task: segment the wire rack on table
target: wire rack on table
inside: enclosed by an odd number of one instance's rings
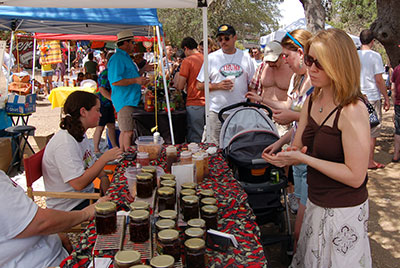
[[[97,235],[96,241],[94,246],[94,250],[117,250],[121,249],[125,233],[126,225],[126,216],[122,215],[117,215],[117,230],[115,233],[107,235]]]

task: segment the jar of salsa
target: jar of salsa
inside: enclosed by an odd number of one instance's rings
[[[123,250],[117,252],[114,258],[114,267],[119,268],[130,268],[131,266],[136,264],[140,264],[141,259],[141,255],[140,252],[133,250]]]
[[[176,222],[177,220],[177,212],[174,210],[164,210],[160,212],[159,213],[159,218],[162,219],[168,219],[172,220]]]
[[[200,228],[204,230],[205,230],[205,220],[204,220],[200,218],[194,218],[196,219],[192,219],[187,222],[188,229],[189,228]]]
[[[149,158],[149,153],[147,152],[137,152],[136,161],[138,163],[143,167],[146,166],[148,166],[150,161]]]
[[[190,227],[185,230],[185,240],[187,240],[193,238],[200,238],[204,239],[205,235],[205,231],[203,229],[199,228]]]
[[[218,228],[218,221],[217,217],[218,209],[216,206],[212,205],[206,205],[201,208],[201,218],[205,220],[207,229],[212,229],[217,230]]]
[[[207,261],[205,253],[205,242],[203,239],[197,238],[191,238],[193,239],[189,239],[184,243],[185,249],[185,255],[186,267],[195,268],[205,268],[207,265]]]
[[[144,242],[146,242],[150,237],[150,227],[149,212],[145,210],[133,210],[135,211],[131,211],[129,215],[130,219],[129,227],[130,235],[130,241],[137,243]]]
[[[192,155],[191,151],[182,151],[180,154],[180,163],[183,164],[192,164]]]
[[[173,257],[169,255],[161,255],[159,256],[153,257],[150,262],[151,267],[154,268],[173,268],[174,266],[175,261],[174,257]]]
[[[183,217],[186,222],[190,220],[191,219],[200,217],[199,216],[199,201],[197,196],[193,195],[188,195],[190,196],[186,196],[182,197],[182,201],[183,209],[182,208],[183,213]]]
[[[152,174],[148,173],[140,173],[136,175],[136,186],[137,196],[140,198],[148,198],[152,196],[153,191],[152,178],[153,178]]]
[[[144,166],[141,171],[143,172],[152,174],[152,181],[153,189],[157,187],[157,170],[155,166]]]
[[[165,254],[173,256],[175,260],[175,262],[180,260],[181,254],[181,247],[179,237],[179,232],[176,230],[171,229],[168,229],[158,232],[157,236],[158,240],[157,245],[157,252],[161,255]]]
[[[168,210],[174,210],[175,208],[176,199],[175,196],[175,191],[173,188],[169,187],[162,187],[157,190],[158,198],[158,210],[159,212],[167,209]]]
[[[166,148],[166,155],[167,169],[166,167],[167,172],[171,172],[171,167],[173,163],[177,162],[177,150],[175,146],[171,145]]]
[[[116,204],[112,202],[104,202],[100,203],[95,204],[95,214],[96,230],[97,234],[102,235],[110,234],[116,232],[117,228],[117,227]]]
[[[148,202],[144,201],[138,201],[140,200],[136,201],[135,201],[130,204],[130,207],[131,211],[136,210],[145,210],[150,211],[150,204]]]

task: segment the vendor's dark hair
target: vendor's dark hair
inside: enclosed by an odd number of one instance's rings
[[[64,104],[63,110],[64,116],[61,120],[60,124],[60,128],[67,130],[69,134],[73,136],[79,143],[84,139],[85,130],[80,120],[80,110],[82,107],[89,110],[96,105],[98,97],[94,94],[88,92],[82,91],[75,91],[69,95]]]
[[[361,44],[366,45],[370,43],[372,43],[370,42],[374,39],[374,35],[373,33],[370,29],[366,29],[362,31],[361,30],[360,36],[359,36]]]
[[[191,50],[196,49],[198,46],[197,42],[191,37],[186,37],[182,40],[181,44],[181,48],[184,49],[186,47]]]

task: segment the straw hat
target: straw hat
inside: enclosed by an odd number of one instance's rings
[[[118,33],[117,36],[117,40],[118,38],[117,42],[132,40],[134,37],[132,30],[125,30],[123,31]]]

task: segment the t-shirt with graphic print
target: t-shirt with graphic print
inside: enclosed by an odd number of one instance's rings
[[[210,110],[217,113],[224,107],[236,103],[245,101],[245,95],[248,90],[248,86],[255,72],[254,65],[249,55],[238,49],[237,48],[235,54],[229,54],[223,53],[222,48],[208,55],[208,60],[209,62],[208,67],[210,83],[218,83],[229,78],[227,76],[234,76],[235,78],[234,86],[232,90],[216,90],[210,91]],[[204,65],[203,65],[197,78],[197,81],[204,82]]]

